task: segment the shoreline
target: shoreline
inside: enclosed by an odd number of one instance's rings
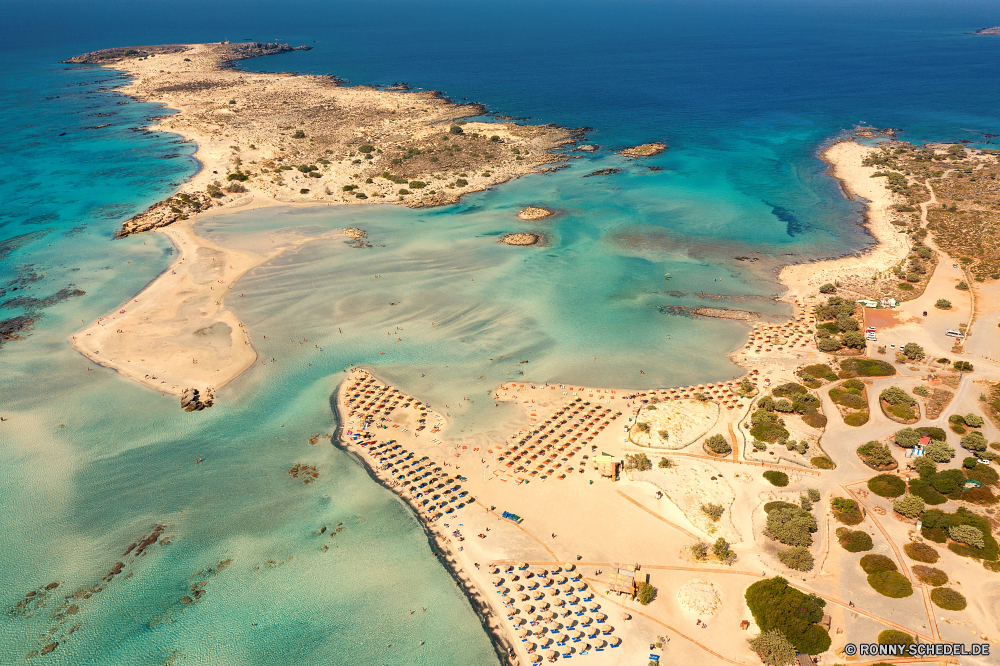
[[[835,281],[849,272],[862,279],[870,278],[891,268],[909,253],[909,240],[892,225],[894,198],[881,181],[870,177],[879,168],[862,166],[861,162],[865,156],[878,148],[859,144],[852,138],[836,141],[822,150],[818,156],[828,166],[827,174],[836,180],[845,196],[854,201],[862,198],[865,205],[863,225],[874,241],[873,245],[858,252],[839,257],[783,266],[778,272],[778,280],[786,290],[777,300],[790,303],[816,292],[823,283]]]

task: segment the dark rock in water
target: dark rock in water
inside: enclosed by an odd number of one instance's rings
[[[55,650],[58,645],[57,641],[52,643],[48,644],[42,648],[40,654],[43,655],[50,653]]]
[[[616,168],[604,168],[585,175],[584,177],[588,177],[604,175],[610,175],[614,174],[621,173],[621,170]]]
[[[662,167],[656,166],[649,166],[646,168],[650,171],[663,171]]]
[[[195,411],[201,411],[207,407],[211,407],[213,403],[213,399],[210,388],[204,400],[203,401],[198,389],[192,388],[187,388],[182,391],[180,402],[181,408],[188,412]]]

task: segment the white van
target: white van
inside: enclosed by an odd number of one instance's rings
[[[961,338],[965,337],[963,333],[957,330],[953,329],[947,329],[945,334],[950,337]]]

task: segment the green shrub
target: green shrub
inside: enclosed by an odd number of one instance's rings
[[[821,352],[832,352],[840,350],[843,346],[839,340],[833,337],[823,337],[818,340],[817,347]]]
[[[804,386],[794,382],[789,382],[776,387],[772,391],[772,395],[775,397],[787,397],[792,396],[795,394],[807,394],[808,392]]]
[[[786,580],[780,577],[759,581],[750,585],[745,594],[746,603],[753,616],[756,623],[762,632],[779,631],[791,642],[795,649],[804,654],[819,654],[828,650],[831,644],[830,636],[824,628],[817,624],[822,618],[825,601],[814,595],[809,595],[789,586]]]
[[[454,124],[449,127],[449,134],[456,135],[460,135],[464,133],[464,132],[461,126],[457,124]]]
[[[951,301],[944,299],[938,299],[935,304],[935,307],[945,310],[950,309],[952,305]]]
[[[794,509],[799,507],[799,505],[786,502],[778,500],[780,501],[775,501],[769,502],[764,505],[764,509],[766,513],[769,513],[775,509],[784,508],[790,508]]]
[[[412,189],[421,189],[427,186],[427,183],[421,181],[413,180],[415,181],[410,181],[409,186]]]
[[[756,637],[748,640],[750,649],[758,655],[764,665],[771,666],[788,666],[796,663],[797,651],[790,641],[779,631],[772,630],[768,632],[763,632]],[[649,666],[657,666],[658,661],[650,661]]]
[[[708,550],[708,544],[698,540],[690,549],[693,557],[697,560],[704,560],[707,558]]]
[[[910,284],[906,283],[898,283],[897,288],[903,291],[913,291],[914,287]]]
[[[655,589],[649,582],[643,582],[638,585],[638,599],[641,605],[648,605],[655,597]]]
[[[868,574],[889,571],[898,571],[896,564],[888,556],[877,554],[870,554],[861,558],[860,565],[864,572]]]
[[[799,372],[800,377],[806,374],[810,375],[815,378],[822,378],[828,381],[837,381],[837,376],[829,366],[825,364],[814,364],[803,367]]]
[[[969,413],[962,418],[967,426],[978,428],[983,426],[984,422],[983,418],[973,413]]]
[[[727,454],[732,451],[731,446],[725,437],[720,434],[715,434],[705,439],[705,447],[717,454]]]
[[[358,151],[363,154],[369,154],[375,151],[373,146],[369,144],[363,144],[359,146]]]
[[[895,432],[894,439],[895,444],[903,448],[912,448],[918,444],[921,437],[919,433],[911,428],[905,428]]]
[[[238,171],[227,175],[227,181],[236,181],[243,182],[248,180],[249,176],[242,172]]]
[[[837,403],[851,409],[866,409],[868,406],[867,400],[863,396],[845,392],[839,392],[835,398],[832,391],[831,393],[831,398]]]
[[[948,582],[948,577],[946,573],[938,568],[928,567],[921,565],[916,565],[911,569],[920,582],[935,587],[943,585]]]
[[[867,485],[870,491],[882,497],[889,498],[893,498],[898,497],[904,493],[906,489],[906,484],[904,480],[898,476],[890,474],[882,474],[869,479]]]
[[[922,386],[918,386],[913,389],[913,394],[923,397],[928,397],[929,393],[926,387]]]
[[[869,419],[869,415],[866,410],[862,412],[854,412],[849,414],[844,417],[845,424],[854,427],[859,427],[867,423]]]
[[[857,359],[853,358],[843,360],[840,365],[842,370],[852,373],[856,376],[874,377],[875,376],[890,376],[896,374],[895,367],[890,363],[875,359]]]
[[[458,187],[464,187],[468,185],[468,181],[463,178],[459,178],[455,180],[455,185]]]
[[[856,449],[857,453],[862,459],[867,466],[877,470],[895,466],[896,462],[889,448],[886,444],[876,441],[870,441]]]
[[[932,440],[925,448],[925,457],[936,462],[947,462],[951,460],[955,453],[955,449],[947,445],[945,441]]]
[[[929,481],[922,479],[910,479],[908,486],[908,491],[913,495],[923,500],[926,505],[938,505],[946,502],[947,498],[938,492],[930,485]]]
[[[961,446],[966,449],[975,452],[985,451],[987,448],[987,440],[979,431],[973,431],[963,437],[960,442]]]
[[[953,364],[953,370],[960,372],[973,372],[974,366],[970,362],[966,361],[955,361]]]
[[[775,470],[768,470],[763,473],[763,477],[773,485],[779,487],[783,487],[787,486],[789,481],[786,473]]]
[[[937,562],[939,558],[938,552],[933,547],[921,542],[909,542],[904,547],[904,551],[908,557],[916,561],[932,564]]]
[[[866,386],[863,381],[859,380],[855,378],[851,378],[843,382],[842,388],[852,391],[861,391],[865,390]]]
[[[815,409],[807,409],[802,414],[802,419],[805,424],[816,429],[823,429],[827,424],[828,420],[826,416]]]
[[[873,542],[869,534],[861,530],[853,531],[844,528],[838,528],[838,540],[840,545],[846,550],[853,553],[873,550]]]
[[[884,596],[891,598],[903,598],[911,596],[913,592],[912,584],[906,577],[895,571],[882,571],[868,575],[868,582],[871,587]]]
[[[944,430],[938,427],[924,426],[918,426],[914,429],[923,436],[926,436],[933,440],[945,441],[947,436]]]
[[[966,290],[970,290],[968,285],[965,281],[961,281],[956,285],[956,289],[965,291]]]
[[[310,191],[310,189],[306,188],[301,188],[299,191],[300,194],[308,194]]]
[[[975,548],[981,549],[985,548],[985,542],[982,531],[970,525],[955,525],[948,528],[948,532],[949,538],[960,543],[966,544]]]
[[[915,343],[911,342],[904,345],[902,349],[902,352],[905,357],[910,360],[920,360],[926,356],[922,347]]]
[[[831,501],[831,506],[835,519],[846,525],[855,525],[860,524],[863,520],[863,516],[857,503],[855,500],[841,497],[834,497]]]
[[[403,189],[398,190],[398,194],[402,196],[408,195],[412,193],[407,189],[403,188]]]
[[[831,283],[826,283],[819,288],[819,292],[823,294],[832,294],[836,292],[836,287]]]
[[[920,514],[924,512],[924,501],[918,497],[908,493],[897,499],[892,502],[892,510],[900,515],[909,518],[917,518]]]
[[[961,489],[965,481],[965,475],[961,470],[953,469],[945,470],[934,475],[929,481],[932,487],[943,495],[947,495]]]
[[[912,405],[916,403],[915,399],[908,394],[902,389],[894,385],[883,390],[880,394],[880,399],[892,405],[897,405],[901,404],[908,405]]]
[[[914,638],[905,632],[893,629],[889,629],[881,632],[878,636],[878,644],[883,645],[907,645],[914,644]]]
[[[757,440],[773,443],[782,440],[786,440],[790,434],[784,427],[780,418],[765,409],[757,409],[751,417],[751,426],[750,434]]]
[[[831,459],[825,456],[816,456],[810,459],[810,463],[815,467],[821,469],[834,469],[835,465]]]
[[[965,609],[967,605],[966,599],[961,593],[949,588],[937,587],[931,591],[931,599],[933,603],[942,609],[954,611],[960,611]]]
[[[770,538],[790,546],[808,546],[812,544],[812,533],[816,531],[817,527],[816,519],[807,511],[799,507],[793,508],[777,508],[767,514],[767,524],[764,534]]]
[[[303,130],[299,129],[294,132],[291,138],[296,139],[302,139],[306,138],[306,134]]]
[[[794,570],[801,571],[811,571],[814,565],[814,560],[808,549],[804,547],[798,546],[779,551],[778,556],[779,560],[786,566]]]

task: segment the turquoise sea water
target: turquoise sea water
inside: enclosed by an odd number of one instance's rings
[[[842,3],[803,8],[787,3],[693,7],[684,4],[596,3],[534,7],[506,4],[384,4],[376,17],[360,3],[333,10],[308,2],[286,8],[250,3],[238,17],[222,6],[178,4],[153,20],[131,5],[80,6],[7,4],[0,84],[3,160],[0,164],[0,241],[9,241],[0,260],[0,305],[19,295],[43,301],[65,288],[86,292],[57,303],[27,301],[0,308],[0,318],[38,316],[33,329],[0,353],[0,490],[0,604],[10,610],[33,588],[60,582],[37,611],[0,615],[0,663],[21,663],[28,652],[59,640],[44,662],[66,664],[204,664],[489,664],[497,661],[474,613],[434,557],[418,524],[399,502],[329,443],[307,444],[313,434],[333,431],[330,396],[350,363],[372,365],[387,379],[452,413],[455,433],[506,432],[517,425],[514,413],[487,407],[488,390],[507,377],[624,386],[660,386],[727,378],[738,372],[722,355],[741,344],[746,331],[736,322],[695,320],[661,313],[661,305],[706,305],[696,292],[766,298],[778,292],[772,270],[781,263],[857,251],[868,243],[857,204],[845,200],[815,155],[822,144],[860,121],[905,129],[904,138],[985,141],[1000,132],[999,40],[963,34],[991,22],[987,4],[885,4],[877,12]],[[267,229],[362,226],[376,247],[356,251],[340,240],[309,243],[247,274],[229,302],[266,360],[222,391],[215,408],[183,414],[175,402],[90,365],[65,344],[71,333],[138,291],[168,264],[173,250],[159,235],[110,240],[120,221],[170,192],[197,168],[173,135],[132,131],[161,110],[97,91],[115,83],[113,72],[61,66],[55,61],[86,50],[119,44],[205,41],[228,36],[310,43],[314,51],[243,63],[251,68],[330,73],[358,83],[408,83],[485,103],[491,111],[591,129],[590,140],[607,148],[663,139],[671,148],[657,158],[629,163],[603,150],[558,173],[525,178],[443,208],[420,211],[381,206],[254,212],[202,221],[200,232],[234,246]],[[119,560],[126,568],[70,615],[52,619],[67,593],[99,583]],[[163,524],[169,545],[154,545],[133,563],[121,553],[156,524]],[[548,238],[544,248],[498,246],[496,235],[529,227]],[[546,204],[559,214],[537,225],[513,217],[524,204]],[[320,482],[303,487],[285,474],[298,461],[319,466]],[[776,304],[752,299],[732,306],[782,311]],[[613,177],[581,177],[607,166],[624,169]],[[205,593],[193,604],[180,603],[202,581]],[[345,529],[332,539],[315,533],[340,522]],[[304,23],[294,14],[316,10],[320,19]]]

